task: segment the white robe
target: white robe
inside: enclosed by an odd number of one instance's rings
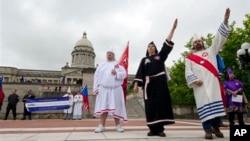
[[[69,103],[70,107],[68,109],[64,109],[64,113],[72,114],[70,113],[72,113],[73,101],[73,95],[71,94],[72,95],[66,94],[62,97],[69,97]]]
[[[80,94],[76,94],[74,97],[73,102],[74,100],[74,106],[73,117],[74,119],[74,116],[81,115],[82,115],[83,101],[83,96]]]
[[[107,62],[109,61],[99,64],[95,72],[94,77],[93,93],[97,95],[96,100],[94,114],[97,118],[98,117],[103,113],[108,112],[108,115],[113,117],[122,119],[127,122],[127,115],[125,107],[124,92],[123,94],[122,84],[127,75],[126,71],[123,67],[119,65],[115,68],[116,64],[117,66],[117,61]],[[114,67],[117,73],[116,76],[111,73],[112,69],[114,69]]]
[[[220,117],[225,115],[224,106],[222,100],[220,89],[220,84],[218,78],[217,78],[209,71],[201,65],[197,64],[189,59],[187,58],[186,57],[185,64],[185,74],[186,80],[188,84],[188,87],[193,88],[198,113],[201,120],[203,122],[216,117]],[[199,56],[208,61],[212,64],[217,68],[217,63],[216,56],[222,48],[230,32],[228,28],[223,24],[221,24],[220,28],[216,34],[211,46],[209,48],[193,53],[198,56]],[[198,87],[193,83],[198,80],[202,80],[203,82],[202,86]],[[203,61],[199,63],[203,64]]]

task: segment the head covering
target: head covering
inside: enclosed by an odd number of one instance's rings
[[[155,46],[155,54],[159,53],[158,52],[157,48],[154,42],[152,41],[147,45],[149,46],[151,44]],[[149,56],[149,54],[147,50],[146,52],[146,56]]]
[[[208,47],[208,45],[204,42],[203,41],[201,37],[197,34],[194,34],[192,41],[192,49],[193,51],[197,49],[193,46],[195,41],[200,40],[202,41],[202,44],[204,49]]]
[[[111,47],[105,52],[110,52],[114,54],[115,54],[114,49],[115,48]]]
[[[201,40],[202,40],[200,36],[198,34],[194,34],[193,39],[193,44],[194,42],[194,41]]]
[[[67,92],[67,93],[71,93],[71,90],[69,86]]]
[[[229,68],[228,67],[227,72],[228,75],[233,74],[233,71]]]

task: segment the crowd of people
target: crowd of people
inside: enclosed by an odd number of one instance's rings
[[[232,69],[227,69],[227,80],[222,84],[219,77],[219,71],[217,59],[219,53],[230,34],[230,30],[228,23],[230,13],[230,9],[226,9],[223,21],[219,27],[210,47],[205,47],[204,42],[197,34],[193,37],[192,44],[192,49],[185,59],[185,77],[188,87],[193,89],[195,101],[199,118],[200,118],[205,135],[205,139],[213,139],[213,134],[220,138],[224,138],[224,134],[220,131],[220,127],[224,125],[221,118],[228,114],[228,120],[230,125],[235,125],[234,119],[235,113],[238,117],[238,125],[245,125],[243,118],[245,107],[243,100],[239,101],[236,97],[244,96],[244,87],[242,82],[236,79]],[[146,56],[142,58],[136,73],[133,83],[133,88],[135,95],[139,90],[138,86],[142,88],[145,107],[146,123],[149,129],[148,136],[155,136],[166,137],[164,126],[175,123],[170,94],[168,87],[169,76],[165,66],[165,62],[173,49],[174,43],[172,39],[178,24],[178,20],[174,19],[173,25],[159,52],[153,40],[147,45],[146,52]],[[96,97],[94,112],[94,116],[99,117],[101,121],[94,132],[99,133],[104,132],[107,118],[109,116],[114,117],[115,129],[118,132],[125,132],[121,125],[120,120],[128,121],[122,85],[127,75],[125,68],[119,64],[116,60],[114,48],[109,48],[106,52],[106,60],[99,64],[94,74],[93,93]],[[70,119],[77,120],[82,119],[83,97],[79,90],[74,97],[69,89],[63,97],[69,97],[70,107],[64,110],[64,120]],[[8,113],[12,110],[14,121],[16,118],[16,106],[19,101],[19,97],[16,93],[16,89],[8,98],[8,103],[4,120],[8,119]],[[27,115],[31,121],[31,114],[24,105],[27,98],[35,98],[31,91],[30,91],[23,97],[24,107],[24,111],[22,120],[25,120]]]

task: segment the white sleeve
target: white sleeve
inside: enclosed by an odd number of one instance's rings
[[[99,70],[100,66],[98,66],[94,74],[94,78],[93,89],[93,93],[94,95],[98,94],[99,80],[100,75],[99,77],[100,74],[99,73],[100,68]]]
[[[122,80],[126,78],[127,77],[127,73],[124,67],[120,65],[119,64],[119,68],[116,68],[116,74],[117,72],[116,77],[116,79]]]
[[[193,72],[191,66],[192,68],[192,64],[191,61],[187,58],[185,58],[185,79],[186,77],[187,84],[189,88],[193,88],[195,86],[194,83],[194,82],[199,80],[199,79]]]
[[[218,54],[219,52],[223,47],[223,46],[227,39],[230,34],[230,28],[229,28],[223,23],[222,22],[212,42],[212,45],[210,47],[213,51],[214,54]]]

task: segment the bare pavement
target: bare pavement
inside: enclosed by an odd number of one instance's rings
[[[71,120],[53,119],[41,120],[0,120],[0,141],[167,141],[204,141],[204,132],[202,128],[201,124],[199,120],[194,120],[176,119],[176,123],[171,125],[165,126],[166,137],[161,137],[155,136],[151,137],[147,136],[148,129],[145,122],[145,119],[129,119],[129,121],[125,123],[121,123],[125,131],[121,133],[115,131],[114,123],[113,119],[108,119],[105,132],[101,133],[94,133],[94,130],[99,123],[99,119],[93,119]],[[213,140],[224,141],[229,141],[229,128],[223,127],[221,129],[224,134],[225,138],[217,138],[215,135]]]

